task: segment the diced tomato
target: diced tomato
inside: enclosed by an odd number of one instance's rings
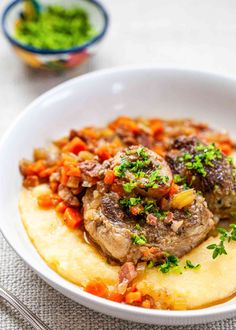
[[[135,291],[137,292],[130,292],[126,294],[125,298],[125,302],[128,304],[132,304],[136,302],[141,302],[142,300],[142,296],[140,291]]]
[[[71,153],[77,154],[81,151],[86,150],[87,148],[87,147],[84,141],[82,141],[79,137],[75,137],[74,139],[69,142],[68,143],[63,149],[65,150],[63,151],[73,152]]]
[[[64,220],[67,226],[71,229],[75,229],[79,227],[82,223],[83,218],[82,217],[82,216],[78,210],[70,207],[67,207],[64,214]]]
[[[107,170],[107,171],[104,178],[104,183],[110,185],[112,185],[115,179],[115,175],[113,171],[111,170]]]
[[[107,286],[103,283],[99,281],[92,281],[85,287],[85,291],[97,296],[106,298],[108,294],[108,291]]]

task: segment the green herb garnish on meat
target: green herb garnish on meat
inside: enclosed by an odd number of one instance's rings
[[[178,174],[175,174],[174,177],[174,183],[179,183],[183,182],[184,179]]]
[[[149,175],[148,182],[145,186],[147,188],[158,188],[158,184],[165,184],[169,181],[169,177],[167,176],[160,176],[160,172],[158,168],[157,170],[154,171]]]
[[[213,250],[212,258],[214,259],[223,254],[227,256],[227,252],[224,245],[225,241],[229,242],[233,240],[234,241],[236,241],[236,224],[230,224],[230,228],[232,229],[227,231],[225,228],[217,228],[217,231],[222,235],[219,237],[220,241],[218,244],[212,244],[208,246],[207,245],[207,249]]]
[[[141,235],[133,234],[131,238],[133,244],[140,245],[144,245],[148,242],[147,241],[146,237],[142,234]]]
[[[132,190],[136,187],[137,183],[135,181],[131,181],[129,182],[128,182],[124,184],[123,185],[123,189],[128,193],[132,192]]]
[[[184,161],[187,169],[193,170],[205,177],[207,173],[205,167],[206,166],[214,167],[213,161],[217,159],[221,159],[222,155],[219,149],[216,148],[214,143],[207,146],[200,144],[194,149],[199,153],[196,155],[192,155],[188,153],[184,154],[181,158],[182,161]]]
[[[141,198],[139,197],[131,197],[129,198],[123,198],[119,200],[121,201],[119,201],[121,205],[129,207],[130,206],[134,206],[140,203],[141,203]]]

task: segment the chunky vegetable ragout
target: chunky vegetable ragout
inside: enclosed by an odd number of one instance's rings
[[[171,120],[119,117],[104,128],[88,127],[70,131],[69,135],[53,142],[49,149],[39,148],[34,150],[33,160],[21,160],[20,169],[23,179],[23,185],[27,190],[45,183],[50,187],[50,193],[40,194],[37,201],[40,208],[45,209],[54,208],[60,218],[71,231],[83,231],[87,242],[95,247],[110,265],[120,265],[119,276],[119,284],[111,290],[102,280],[91,281],[84,287],[85,291],[110,300],[147,308],[172,308],[158,303],[152,296],[144,293],[137,288],[136,281],[143,272],[152,268],[163,274],[174,272],[181,274],[187,271],[201,271],[201,264],[186,260],[184,266],[179,264],[181,258],[204,241],[216,231],[220,232],[219,243],[207,246],[208,251],[215,260],[228,252],[224,244],[236,240],[236,226],[233,222],[236,212],[236,170],[231,156],[235,146],[227,133],[214,130],[205,124],[186,119],[180,120]],[[229,228],[216,228],[221,219],[229,220]]]

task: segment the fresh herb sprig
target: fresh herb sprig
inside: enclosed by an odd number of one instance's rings
[[[220,240],[221,241],[217,244],[212,244],[208,246],[207,245],[207,249],[213,250],[212,257],[214,259],[215,259],[219,256],[225,254],[223,255],[227,255],[227,252],[225,248],[225,244],[223,244],[227,241],[228,242],[232,241],[236,241],[236,224],[230,224],[230,226],[231,230],[228,231],[224,228],[217,228],[217,231],[221,234],[219,238]]]

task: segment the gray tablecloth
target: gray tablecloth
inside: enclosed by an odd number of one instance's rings
[[[8,245],[0,233],[0,283],[10,290],[13,293],[44,321],[50,326],[52,330],[78,330],[82,329],[89,330],[100,330],[105,329],[120,330],[124,329],[129,330],[133,329],[138,330],[154,329],[163,330],[201,330],[205,329],[226,330],[231,330],[236,329],[236,319],[225,320],[206,325],[200,325],[181,327],[152,326],[128,322],[97,313],[78,304],[63,296],[45,283],[35,274],[25,264]],[[31,328],[18,314],[15,310],[10,307],[6,302],[0,301],[0,330],[27,330]]]

